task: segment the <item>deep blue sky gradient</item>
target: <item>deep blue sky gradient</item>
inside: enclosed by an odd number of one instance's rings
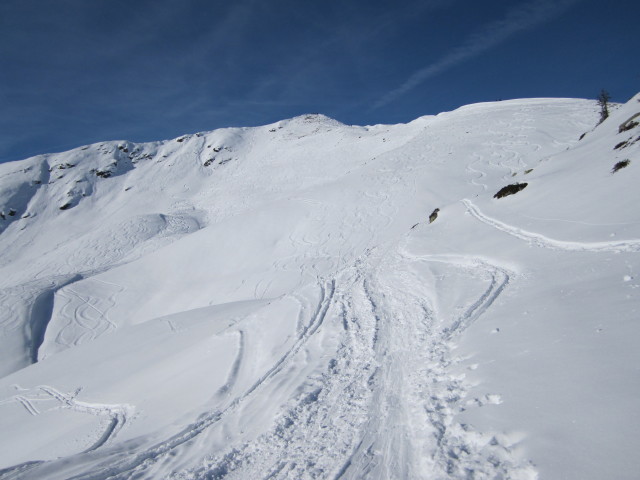
[[[617,0],[408,0],[403,2],[375,0],[312,1],[304,0],[1,0],[0,9],[0,162],[111,139],[158,140],[221,127],[261,125],[308,112],[320,112],[349,124],[399,123],[476,102],[525,97],[568,97],[594,98],[603,87],[608,90],[615,101],[624,101],[640,90],[640,62],[637,56],[637,30],[640,11],[637,1]]]

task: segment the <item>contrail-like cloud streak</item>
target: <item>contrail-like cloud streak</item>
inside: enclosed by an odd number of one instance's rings
[[[461,63],[486,51],[495,46],[500,44],[515,34],[522,31],[536,26],[554,18],[582,0],[537,0],[516,7],[508,12],[504,18],[490,23],[479,32],[470,36],[464,44],[455,48],[439,60],[415,72],[399,87],[385,94],[371,108],[377,109],[390,103],[427,80],[440,74]]]

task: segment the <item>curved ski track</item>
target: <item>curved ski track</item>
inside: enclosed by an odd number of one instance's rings
[[[598,242],[585,242],[556,240],[534,232],[530,232],[508,224],[487,216],[482,213],[477,206],[467,199],[463,199],[462,202],[466,207],[468,212],[476,219],[496,229],[515,237],[528,242],[533,245],[544,248],[568,251],[587,252],[636,252],[640,251],[640,240],[636,239],[618,241]]]
[[[457,424],[453,416],[463,409],[464,381],[447,373],[451,363],[448,343],[485,312],[508,285],[511,274],[505,269],[476,258],[448,256],[412,256],[404,251],[380,255],[374,251],[360,258],[353,267],[343,270],[336,278],[336,288],[329,322],[342,333],[339,347],[316,377],[304,379],[305,389],[284,408],[271,429],[254,440],[235,445],[204,461],[200,467],[174,473],[174,479],[237,479],[252,478],[275,479],[326,478],[332,479],[391,478],[439,478],[466,479],[472,471],[478,478],[508,478],[511,474],[534,479],[534,471],[530,465],[515,459],[510,442],[500,434],[475,432],[470,426]],[[422,281],[411,267],[418,262],[444,264],[460,272],[490,280],[484,292],[459,316],[447,323],[416,288]]]
[[[125,289],[120,285],[96,279],[88,279],[100,283],[105,295],[98,295],[87,293],[80,293],[70,285],[57,291],[57,299],[62,305],[52,319],[56,317],[66,320],[64,325],[58,328],[53,342],[62,349],[79,345],[89,340],[93,340],[106,333],[114,331],[118,327],[108,318],[108,312],[115,304],[115,297]],[[39,355],[39,360],[46,358],[48,352],[44,350],[44,354]],[[48,328],[52,328],[51,321]]]
[[[314,311],[305,322],[303,295],[289,294],[301,303],[298,336],[292,346],[258,380],[221,408],[208,411],[175,435],[131,453],[126,443],[99,450],[121,427],[121,422],[105,432],[104,439],[82,454],[50,462],[29,462],[0,471],[0,478],[41,478],[50,473],[67,478],[87,480],[154,478],[155,465],[174,466],[171,479],[285,479],[318,478],[341,479],[444,478],[458,480],[470,478],[537,478],[530,464],[518,459],[509,440],[499,433],[475,431],[472,427],[457,423],[454,416],[465,408],[466,385],[462,377],[452,375],[451,341],[487,312],[512,281],[512,273],[487,259],[452,255],[413,255],[401,248],[373,249],[356,259],[364,241],[344,252],[341,246],[350,243],[340,227],[335,238],[292,233],[289,239],[294,250],[306,252],[274,262],[274,270],[300,268],[300,287],[309,279],[316,279],[321,293]],[[326,351],[314,375],[300,378],[298,391],[281,408],[270,428],[251,439],[240,439],[202,459],[185,466],[174,461],[180,447],[197,438],[207,440],[203,432],[224,424],[223,420],[273,385],[291,372],[296,359],[310,358],[305,349],[319,330],[336,333],[336,349]],[[408,164],[392,159],[389,164],[406,169],[382,168],[371,179],[381,187],[362,190],[362,196],[377,207],[375,222],[369,210],[357,209],[349,215],[339,216],[342,225],[356,224],[376,239],[379,231],[392,223],[400,205],[391,200],[390,189],[418,189]],[[482,293],[468,301],[463,313],[450,316],[438,310],[437,301],[430,300],[428,285],[416,265],[432,270],[434,265],[444,266],[448,274],[468,276],[484,283]],[[558,241],[499,222],[483,214],[467,199],[462,201],[476,220],[541,247],[580,251],[639,251],[640,241],[584,243]],[[509,176],[525,166],[520,150],[539,150],[542,146],[527,142],[524,125],[521,134],[506,135],[505,142],[486,144],[497,163],[487,159],[488,166],[509,170]],[[474,153],[474,159],[466,170],[475,177],[469,183],[486,191],[487,174],[473,167],[485,157]],[[268,278],[254,285],[255,298],[267,297],[271,286]],[[232,391],[242,357],[242,348],[223,391]],[[14,398],[32,414],[37,414],[37,407],[23,395]],[[323,247],[330,241],[339,243],[338,256]],[[327,270],[304,262],[311,258],[328,263]],[[315,223],[324,224],[329,215],[320,208]],[[330,275],[321,276],[321,270],[338,271]],[[240,211],[249,201],[234,206]],[[308,199],[321,207],[324,202]],[[240,345],[245,336],[240,329]]]
[[[78,401],[76,397],[80,392],[80,388],[72,394],[64,393],[51,386],[41,385],[32,389],[24,389],[16,386],[20,393],[2,401],[0,404],[13,401],[21,404],[30,415],[35,416],[40,415],[41,411],[37,406],[39,402],[56,401],[57,405],[46,409],[64,408],[80,413],[103,417],[108,419],[103,432],[94,443],[82,451],[82,453],[92,452],[105,445],[112,442],[133,412],[133,408],[127,405],[117,405]],[[43,461],[33,461],[0,470],[0,479],[19,479],[30,470],[48,463]]]
[[[320,282],[321,296],[314,311],[290,349],[248,389],[221,410],[210,411],[175,435],[137,453],[129,454],[116,447],[88,471],[67,478],[89,480],[108,479],[153,478],[154,464],[170,461],[176,449],[218,423],[278,376],[287,374],[286,365],[303,352],[310,338],[322,327],[340,332],[340,340],[334,354],[321,360],[326,363],[317,375],[300,379],[301,389],[281,409],[270,429],[253,440],[231,445],[227,450],[202,461],[199,467],[173,472],[172,479],[234,479],[253,478],[276,479],[322,478],[343,479],[376,478],[467,478],[471,470],[479,478],[507,478],[515,473],[533,479],[532,467],[514,460],[510,443],[498,434],[476,432],[470,427],[456,423],[453,416],[462,410],[466,390],[463,379],[448,373],[452,362],[449,350],[450,340],[463,331],[490,308],[509,283],[510,272],[483,259],[459,256],[415,256],[399,249],[388,252],[370,251],[330,280]],[[454,274],[469,275],[489,281],[480,296],[472,301],[462,314],[450,319],[444,318],[424,296],[427,286],[412,266],[419,263],[427,265],[442,264]],[[55,462],[27,463],[0,472],[0,478],[37,478],[49,468],[64,470],[64,464]],[[78,456],[80,471],[90,465]],[[95,454],[85,453],[87,462],[96,462]],[[111,434],[107,430],[105,441],[112,437],[120,423],[116,423]],[[60,396],[59,400],[70,404],[68,397]],[[93,446],[88,452],[96,450],[103,442]]]
[[[281,358],[248,389],[229,404],[224,409],[211,411],[199,417],[197,421],[188,425],[177,434],[148,448],[133,454],[127,451],[116,451],[105,460],[91,466],[88,472],[65,478],[78,480],[121,479],[136,477],[162,458],[172,454],[172,450],[189,441],[224,418],[279,373],[283,368],[302,348],[307,341],[318,329],[322,324],[333,299],[335,286],[333,281],[320,282],[321,297],[316,309],[307,324],[294,344]],[[27,471],[31,474],[29,478],[40,478],[39,472],[43,474],[50,469],[56,469],[55,461],[51,462],[30,462],[6,469],[0,473],[0,478],[5,479],[21,478]],[[103,442],[82,453],[92,452],[105,443]],[[59,468],[65,469],[65,458]],[[87,458],[88,462],[92,459],[95,463],[95,457]],[[42,472],[35,467],[42,467]]]

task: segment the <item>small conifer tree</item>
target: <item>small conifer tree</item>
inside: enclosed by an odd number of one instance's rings
[[[608,103],[611,98],[609,94],[606,90],[602,89],[597,99],[598,104],[601,108],[600,113],[600,119],[599,123],[601,123],[608,118],[609,114]]]

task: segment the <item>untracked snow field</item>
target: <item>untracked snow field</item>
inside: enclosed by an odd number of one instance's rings
[[[321,115],[307,115],[256,128],[228,128],[155,143],[107,142],[0,165],[0,479],[548,479],[636,479],[640,470],[640,413],[640,99],[616,106],[601,125],[596,102],[570,99],[526,99],[473,105],[400,125],[348,126]],[[516,184],[518,193],[495,199],[500,188]]]

